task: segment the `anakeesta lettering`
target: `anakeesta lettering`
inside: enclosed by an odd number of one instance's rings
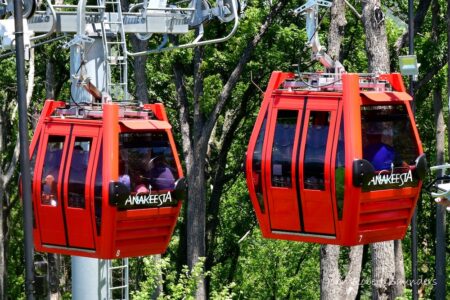
[[[124,204],[126,206],[144,206],[159,207],[167,205],[171,205],[175,204],[175,202],[170,192],[165,193],[167,194],[144,194],[130,195],[127,199]]]
[[[393,173],[389,171],[385,170],[387,171],[382,171],[378,174],[374,176],[368,184],[369,186],[374,185],[372,186],[387,185],[395,185],[402,186],[405,184],[413,181],[412,171],[410,169],[408,172],[404,173]]]

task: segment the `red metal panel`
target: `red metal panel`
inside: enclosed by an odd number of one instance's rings
[[[146,209],[119,211],[117,215],[116,237],[114,246],[115,252],[120,251],[121,256],[149,255],[161,253],[165,252],[167,248],[174,229],[181,206],[181,202],[179,202],[177,207],[152,208]]]
[[[395,91],[404,92],[406,91],[406,89],[404,85],[402,77],[400,73],[393,73],[389,74],[382,74],[380,75],[380,79],[389,81]]]
[[[119,136],[119,108],[117,104],[109,103],[103,105],[104,116],[103,123],[103,171],[103,186],[102,221],[101,244],[98,246],[100,250],[99,252],[102,257],[112,256],[120,257],[121,253],[114,250],[113,246],[115,238],[115,231],[117,208],[109,204],[109,183],[112,181],[117,181],[119,174],[118,166]]]
[[[355,244],[358,223],[359,221],[359,205],[361,189],[354,186],[352,182],[353,177],[352,170],[353,160],[362,158],[361,123],[361,117],[360,106],[362,101],[360,96],[359,81],[359,76],[356,74],[342,74],[343,90],[342,96],[344,105],[343,109],[345,144],[345,184],[344,201],[343,218],[340,229],[342,233],[342,237],[340,241],[343,245]]]
[[[158,120],[167,121],[168,121],[168,118],[163,104],[161,103],[157,103],[153,104],[144,104],[144,109],[152,110]]]

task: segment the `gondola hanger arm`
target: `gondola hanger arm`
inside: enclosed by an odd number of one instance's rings
[[[329,8],[332,6],[332,2],[325,0],[308,0],[305,4],[299,7],[292,12],[296,15],[300,14],[305,15],[306,19],[306,30],[308,41],[308,45],[312,50],[312,55],[313,59],[317,60],[328,70],[334,69],[334,72],[339,74],[345,72],[345,69],[342,64],[338,61],[331,58],[326,52],[326,48],[321,45],[318,36],[318,12],[319,6],[323,6]]]

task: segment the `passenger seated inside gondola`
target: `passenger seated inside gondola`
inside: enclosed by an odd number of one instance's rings
[[[136,193],[148,193],[152,190],[173,190],[175,187],[175,178],[172,171],[169,166],[163,155],[155,156],[152,155],[151,150],[143,160],[143,164],[144,168],[143,175],[141,175],[142,183],[136,187]]]
[[[151,183],[154,188],[161,190],[171,190],[175,188],[175,178],[172,171],[169,166],[168,162],[166,161],[164,156],[161,155],[154,158],[150,161],[150,165],[148,166],[149,172],[149,177],[153,179],[151,179]]]
[[[395,165],[403,166],[401,159],[393,146],[393,130],[385,124],[370,124],[373,125],[365,129],[363,126],[363,158],[369,161],[374,167],[376,171],[387,170],[393,170]]]
[[[146,135],[139,140],[133,136],[124,143],[120,150],[119,177],[119,181],[123,183],[129,187],[132,194],[146,194],[156,192],[173,190],[175,187],[176,175],[176,171],[171,164],[173,161],[168,143],[160,140],[155,141],[156,137],[148,135],[149,143],[142,142],[148,137]],[[150,144],[150,138],[152,138],[152,142]]]
[[[131,187],[131,183],[129,174],[128,169],[128,165],[126,161],[124,160],[125,158],[126,153],[124,152],[123,154],[119,155],[119,182],[123,183],[129,190]]]
[[[42,176],[42,184],[41,199],[41,203],[45,205],[56,206],[58,205],[57,188],[57,184],[62,153],[62,147],[58,141],[51,141],[50,139],[48,146],[45,156],[44,166]]]
[[[55,179],[53,175],[50,174],[45,177],[43,186],[42,191],[42,203],[48,205],[55,206],[57,205],[56,198],[56,186]]]

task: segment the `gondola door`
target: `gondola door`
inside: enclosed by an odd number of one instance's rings
[[[270,225],[272,231],[290,231],[298,232],[302,230],[300,216],[301,216],[298,198],[298,183],[296,179],[296,174],[297,156],[295,152],[298,146],[301,129],[301,121],[303,114],[304,99],[300,98],[281,98],[276,97],[271,103],[269,109],[270,114],[269,117],[268,135],[266,135],[266,142],[264,154],[264,167],[266,176],[265,180],[267,191],[268,209],[269,213]]]
[[[93,200],[91,199],[90,186],[92,182],[94,159],[97,151],[99,136],[99,128],[95,127],[79,125],[74,125],[72,131],[68,152],[64,176],[64,191],[63,196],[66,221],[66,225],[68,233],[68,246],[76,248],[95,249],[94,234],[95,230],[93,216]]]
[[[270,106],[269,125],[264,154],[265,178],[271,230],[276,233],[291,232],[297,232],[301,234],[309,234],[329,236],[335,234],[332,200],[331,180],[332,176],[331,163],[334,137],[337,131],[335,127],[337,116],[338,101],[323,100],[305,97],[298,97],[276,96]]]
[[[37,169],[35,173],[34,188],[35,205],[37,210],[39,231],[42,244],[49,246],[94,249],[94,244],[91,208],[90,194],[87,188],[92,178],[92,162],[94,158],[99,129],[70,124],[47,124],[44,130],[43,140],[38,153]]]
[[[334,140],[338,135],[338,129],[336,125],[338,108],[338,101],[309,98],[306,105],[302,131],[302,141],[300,149],[299,180],[301,204],[301,210],[303,215],[302,224],[305,233],[310,234],[326,235],[335,236],[334,210],[332,203],[332,181],[334,170],[332,167],[332,156]]]
[[[44,128],[44,136],[41,137],[38,152],[38,157],[36,163],[36,169],[33,182],[34,188],[33,196],[36,210],[41,243],[53,246],[67,246],[67,240],[61,195],[61,187],[59,183],[62,181],[63,166],[62,163],[64,155],[67,149],[67,143],[70,127],[66,125],[47,124]]]

